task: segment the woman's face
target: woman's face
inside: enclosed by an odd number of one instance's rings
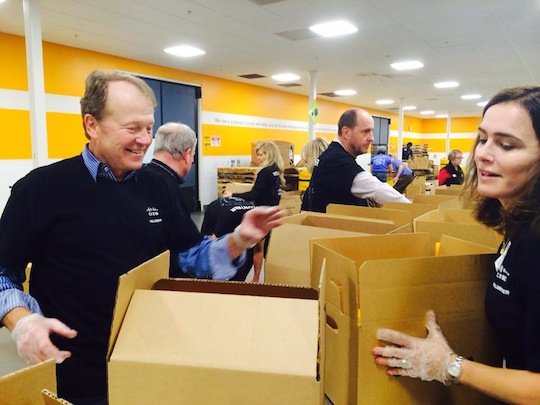
[[[265,160],[266,156],[266,153],[264,151],[260,150],[258,150],[257,153],[257,159],[259,166],[263,164]]]
[[[540,146],[529,115],[519,104],[510,102],[493,105],[486,111],[479,129],[479,142],[475,149],[474,158],[477,166],[478,182],[478,191],[482,196],[499,199],[503,205],[510,204],[512,199],[526,183],[533,180],[539,171]]]

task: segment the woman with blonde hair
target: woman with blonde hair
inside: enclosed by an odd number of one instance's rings
[[[279,204],[281,187],[285,185],[284,170],[284,163],[278,148],[274,142],[268,141],[264,141],[257,144],[256,150],[258,163],[262,168],[258,173],[253,187],[250,191],[243,193],[233,193],[226,191],[223,193],[223,197],[238,197],[248,201],[252,201],[257,206],[265,205],[270,206],[274,206]]]
[[[305,191],[309,185],[310,179],[316,162],[319,157],[327,148],[329,144],[324,138],[318,137],[305,144],[301,151],[301,160],[296,167],[303,167],[299,172],[299,182],[298,189],[301,191]]]

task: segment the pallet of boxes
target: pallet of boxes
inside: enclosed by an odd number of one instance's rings
[[[410,198],[415,195],[426,193],[426,181],[431,172],[430,169],[430,162],[428,154],[428,144],[415,144],[412,146],[413,154],[412,159],[409,159],[408,163],[409,167],[414,171],[415,178],[411,184],[406,188],[406,196]]]

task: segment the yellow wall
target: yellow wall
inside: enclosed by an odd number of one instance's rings
[[[303,122],[307,124],[308,108],[308,97],[301,96],[244,83],[235,82],[94,52],[43,42],[45,93],[50,94],[81,97],[84,91],[84,78],[94,69],[118,69],[154,77],[200,85],[202,90],[202,112],[215,112]],[[288,141],[295,144],[295,153],[299,152],[307,140],[307,131],[291,131],[214,125],[207,123],[202,126],[201,138],[217,135],[221,137],[221,146],[201,148],[204,156],[236,155],[250,155],[251,143],[260,140],[271,139]],[[47,125],[49,158],[64,158],[79,153],[86,142],[79,114],[47,112]],[[28,111],[0,109],[0,118],[3,124],[0,134],[0,159],[29,159],[31,155],[30,125]],[[24,38],[7,34],[0,33],[0,52],[2,59],[0,66],[0,89],[27,91],[26,63]],[[445,150],[444,140],[422,140],[421,135],[427,133],[446,134],[446,120],[425,120],[409,117],[404,117],[404,142],[423,143],[434,143],[432,149]],[[317,99],[320,113],[317,123],[335,126],[341,113],[353,105]],[[453,119],[452,131],[463,132],[475,132],[480,119]],[[398,127],[398,115],[390,113],[367,109],[374,115],[391,118],[391,130],[396,131]],[[472,144],[472,140],[458,139],[451,142],[464,151],[467,143]],[[334,139],[335,134],[316,133],[328,140]],[[393,143],[397,143],[397,138],[393,137]]]

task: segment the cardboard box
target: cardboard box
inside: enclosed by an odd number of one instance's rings
[[[323,404],[322,383],[318,374],[318,361],[323,362],[324,356],[319,354],[319,311],[323,310],[319,303],[317,290],[309,288],[185,279],[166,279],[153,282],[168,274],[169,254],[166,252],[120,277],[109,346],[108,369],[110,404],[239,404],[266,403]]]
[[[45,389],[43,390],[42,391],[42,395],[43,403],[46,405],[72,405],[71,402],[65,400],[61,398],[58,398],[57,395],[51,392],[46,389]]]
[[[430,164],[429,157],[427,156],[417,156],[413,155],[413,169],[418,170],[429,170]]]
[[[271,283],[308,286],[312,285],[310,261],[310,239],[350,236],[365,234],[384,234],[396,230],[396,226],[393,222],[389,221],[366,218],[354,218],[346,216],[317,213],[303,213],[283,218],[283,225],[273,230],[271,235],[265,262],[265,282]]]
[[[410,204],[409,203],[391,202],[385,202],[382,207],[383,208],[406,211],[410,213],[413,219],[428,212],[435,210],[438,207],[437,204],[431,203],[418,203],[414,202]]]
[[[285,168],[294,167],[294,144],[290,142],[285,141],[273,140],[279,150],[284,162]],[[256,150],[259,142],[252,142],[251,153],[251,166],[258,166],[257,159],[257,155]]]
[[[463,192],[463,186],[461,185],[453,185],[449,186],[438,186],[433,188],[432,192],[436,195],[446,195],[461,196]]]
[[[346,215],[355,217],[380,219],[392,221],[396,226],[405,232],[413,232],[412,223],[412,217],[411,213],[407,211],[384,208],[365,207],[340,204],[329,204],[326,209],[326,214]]]
[[[428,194],[430,195],[423,194],[419,194],[412,197],[413,203],[428,204],[435,204],[439,208],[441,204],[446,203],[445,206],[447,208],[463,208],[463,200],[457,196],[451,195],[438,195]]]
[[[433,257],[434,249],[427,234],[401,234],[312,240],[313,249],[312,266],[314,273],[324,265],[327,275],[327,317],[325,359],[325,392],[334,405],[357,404],[397,404],[495,404],[495,401],[469,388],[457,385],[449,388],[437,382],[428,383],[418,379],[389,377],[385,369],[375,364],[371,349],[379,344],[376,338],[376,330],[382,327],[396,329],[418,337],[425,337],[425,313],[431,309],[435,311],[441,328],[451,347],[459,354],[487,364],[500,365],[502,360],[494,338],[483,314],[483,302],[488,275],[493,269],[494,255],[474,254],[474,245],[465,254],[445,248],[447,256]],[[392,246],[392,249],[381,249],[381,246]],[[454,246],[466,244],[463,240]],[[442,250],[446,238],[441,243]]]
[[[43,404],[42,390],[45,389],[52,392],[56,392],[56,374],[55,363],[52,359],[0,377],[0,404]]]
[[[451,236],[481,245],[486,246],[496,251],[502,240],[502,236],[492,229],[476,221],[472,214],[472,210],[460,209],[448,209],[440,208],[413,219],[414,227],[414,232],[425,232],[429,234],[431,243],[433,244],[441,240],[442,235],[446,235]]]
[[[417,195],[424,194],[426,193],[426,176],[424,175],[416,175],[414,179],[407,187],[405,193],[407,198],[411,198]]]
[[[225,185],[225,190],[233,193],[242,193],[250,191],[253,187],[254,183],[238,183],[232,182],[234,183],[229,183]]]
[[[288,192],[283,192],[280,199],[279,206],[285,211],[285,215],[288,216],[300,214],[302,201],[301,199],[300,192],[296,191],[292,191]]]

